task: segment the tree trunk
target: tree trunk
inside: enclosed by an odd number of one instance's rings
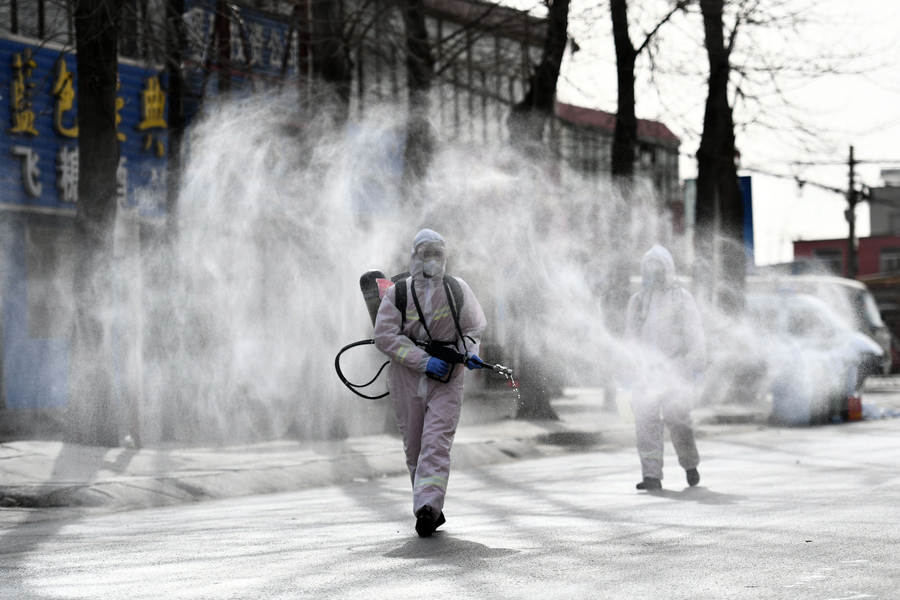
[[[523,100],[512,108],[508,123],[511,144],[536,160],[547,155],[543,136],[546,122],[554,116],[556,92],[560,69],[568,38],[568,20],[569,0],[554,0],[549,5],[547,37],[544,44],[542,59],[531,76],[529,88]],[[563,383],[558,375],[550,354],[543,348],[520,343],[520,398],[516,419],[559,419],[549,401],[561,394]],[[541,319],[542,311],[550,309],[545,299],[539,297],[540,291],[536,290],[534,295],[516,309],[515,319],[524,328],[536,326]]]
[[[216,42],[216,64],[218,76],[218,93],[224,97],[231,92],[231,72],[232,68],[231,57],[231,8],[225,0],[218,0],[216,4],[216,13],[214,23],[214,35]]]
[[[171,27],[168,31],[167,45],[168,103],[168,118],[166,184],[165,208],[166,214],[166,236],[171,242],[177,232],[177,204],[182,172],[182,149],[185,121],[184,106],[185,86],[182,55],[186,48],[186,37],[185,26],[181,16],[185,13],[184,0],[171,0],[166,4],[167,18]]]
[[[726,46],[724,36],[723,9],[724,0],[701,0],[700,4],[704,22],[705,40],[710,68],[708,97],[706,105],[701,143],[697,153],[698,167],[697,193],[695,282],[699,296],[714,301],[727,313],[734,314],[743,310],[744,281],[746,272],[746,261],[743,236],[743,208],[737,175],[735,140],[732,109],[727,97],[730,69],[730,48]]]
[[[182,16],[185,12],[184,0],[172,0],[166,4],[168,24],[166,46],[168,85],[167,101],[168,121],[166,169],[165,222],[161,228],[149,227],[142,233],[142,243],[146,259],[142,263],[145,287],[153,292],[143,297],[143,307],[147,322],[145,337],[144,360],[147,365],[165,369],[178,351],[179,343],[176,332],[183,331],[185,326],[175,304],[175,298],[179,297],[183,283],[180,267],[175,259],[178,234],[179,197],[183,172],[183,145],[186,122],[185,107],[186,84],[183,69],[183,54],[187,48],[185,25]],[[166,441],[176,440],[174,424],[179,422],[178,416],[186,414],[184,387],[172,374],[167,390],[161,390],[155,385],[146,387],[147,394],[155,394],[149,399],[160,407],[160,413],[168,417],[153,423],[153,437]]]
[[[76,0],[74,4],[78,76],[77,96],[79,137],[78,205],[75,219],[77,256],[74,286],[75,305],[72,340],[70,393],[69,404],[73,414],[72,424],[75,441],[112,447],[119,444],[118,421],[114,382],[114,361],[111,317],[114,313],[112,265],[112,237],[116,205],[117,170],[119,161],[119,149],[116,133],[117,37],[122,0]]]
[[[562,61],[568,39],[567,26],[570,0],[554,0],[549,5],[547,37],[545,41],[542,60],[531,77],[528,91],[524,99],[513,107],[509,120],[510,138],[513,144],[533,153],[540,153],[546,121],[554,115],[557,84]]]
[[[628,183],[632,180],[634,173],[635,150],[637,139],[637,120],[635,112],[635,64],[637,53],[629,36],[627,10],[627,0],[611,0],[610,5],[616,54],[618,92],[617,97],[617,116],[615,126],[612,153],[612,174],[615,179],[625,179]]]
[[[408,117],[407,136],[404,154],[404,179],[408,189],[425,175],[434,149],[434,134],[428,119],[430,111],[430,93],[435,63],[429,43],[422,0],[403,0],[402,9],[406,35],[408,104]]]
[[[349,114],[352,74],[347,48],[342,35],[341,16],[339,0],[311,0],[311,22],[312,68],[313,76],[326,87],[326,100],[333,103],[333,118],[335,126],[341,126],[346,123]]]
[[[611,163],[611,171],[615,184],[621,188],[625,201],[619,218],[621,222],[620,231],[629,231],[631,201],[634,179],[634,167],[637,137],[637,120],[635,110],[635,64],[638,53],[630,39],[627,11],[627,0],[611,0],[610,7],[616,55],[618,92],[617,97],[617,116],[615,124]],[[628,251],[629,239],[617,240],[617,246],[621,251],[616,253],[604,294],[604,313],[608,330],[623,335],[626,309],[630,294],[630,278],[635,266],[632,253]]]

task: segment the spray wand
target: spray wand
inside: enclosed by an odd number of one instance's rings
[[[490,370],[511,379],[514,371],[510,368],[499,364],[492,364],[486,363],[479,358],[473,357],[469,359],[469,360],[485,369]]]

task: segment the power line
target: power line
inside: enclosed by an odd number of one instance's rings
[[[742,167],[741,170],[747,171],[758,174],[783,179],[791,180],[797,183],[798,187],[802,188],[807,185],[845,195],[847,190],[804,179],[794,175],[789,175],[768,171],[762,169],[751,167]],[[847,163],[836,163],[835,164],[844,165]]]
[[[835,160],[831,161],[798,161],[786,163],[793,166],[842,166],[847,164],[847,160]],[[854,161],[857,164],[900,164],[900,160],[896,159],[858,159]]]

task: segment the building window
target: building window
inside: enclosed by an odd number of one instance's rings
[[[830,271],[837,274],[843,273],[843,253],[841,249],[831,248],[821,248],[813,250],[813,257]]]
[[[882,248],[879,254],[879,271],[882,273],[900,272],[900,247]]]

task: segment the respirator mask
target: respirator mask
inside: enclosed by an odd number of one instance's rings
[[[665,286],[665,269],[663,265],[655,260],[644,264],[642,270],[642,284],[645,289],[652,290],[662,290]]]
[[[423,262],[423,275],[427,278],[432,278],[439,272],[446,259],[446,251],[443,245],[438,243],[426,243],[419,246],[416,251],[417,257]]]

